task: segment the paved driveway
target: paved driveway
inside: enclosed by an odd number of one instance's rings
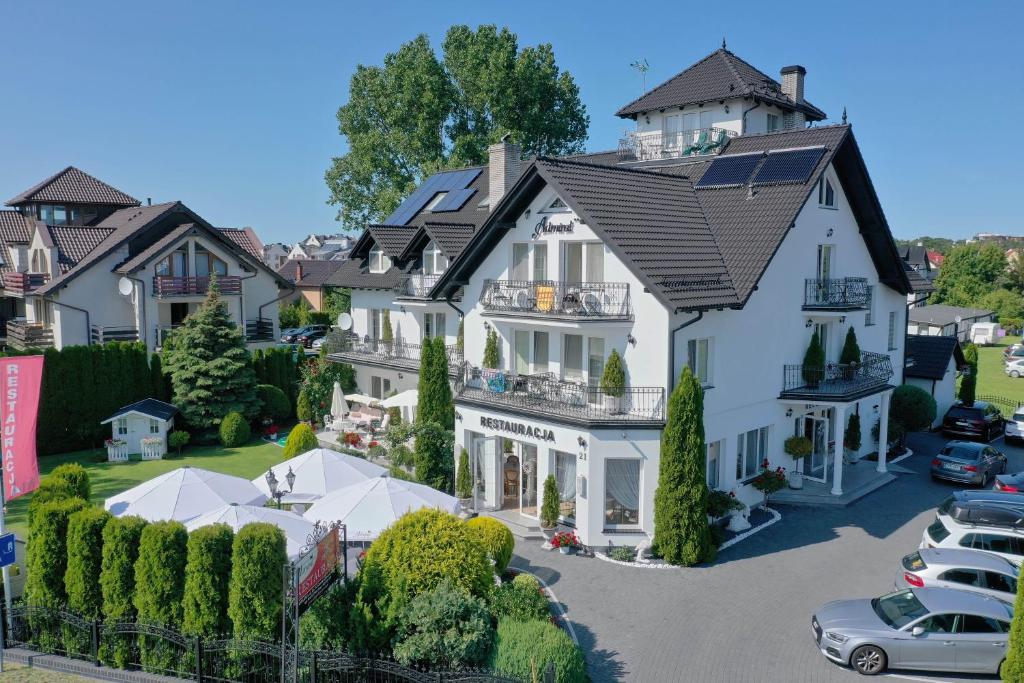
[[[781,508],[783,520],[721,554],[713,566],[679,570],[634,569],[601,561],[542,551],[537,542],[517,543],[514,566],[535,572],[547,581],[565,609],[584,648],[594,681],[614,681],[833,682],[865,680],[850,670],[830,663],[819,654],[810,635],[809,619],[814,610],[828,600],[879,595],[891,590],[899,558],[916,548],[937,504],[957,486],[933,482],[927,474],[931,457],[946,440],[931,434],[914,434],[908,440],[916,455],[898,464],[916,473],[897,476],[897,480],[846,508]],[[889,678],[923,681],[976,681],[986,677],[951,677],[922,672],[898,672]],[[1004,446],[1001,439],[992,444],[1009,455],[1011,472],[1024,469],[1024,449]]]

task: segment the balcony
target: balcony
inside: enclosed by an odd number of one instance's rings
[[[153,295],[158,298],[197,296],[205,296],[209,287],[210,277],[206,276],[191,277],[155,276],[153,282]],[[217,276],[217,282],[220,293],[226,295],[240,295],[242,290],[241,278],[237,276]]]
[[[245,321],[245,336],[247,342],[251,342],[274,341],[274,328],[272,319],[259,318]]]
[[[403,339],[388,341],[376,340],[356,335],[339,336],[337,343],[333,338],[328,341],[329,349],[329,359],[335,362],[353,363],[415,372],[419,372],[422,345],[408,342]],[[456,345],[446,346],[450,371],[453,375],[463,363],[463,355]]]
[[[869,305],[870,289],[866,278],[849,278],[827,279],[810,278],[805,280],[805,288],[803,310],[808,311],[849,311],[866,309]]]
[[[780,395],[782,399],[845,401],[858,399],[875,393],[887,387],[894,373],[890,358],[887,354],[863,352],[860,363],[841,364],[829,362],[824,368],[799,365],[784,365],[784,386]]]
[[[18,350],[23,350],[31,348],[48,348],[54,346],[54,340],[52,327],[38,323],[30,323],[23,319],[12,319],[7,321],[7,344]]]
[[[737,134],[730,130],[712,127],[668,133],[660,131],[636,132],[626,132],[619,142],[618,154],[620,162],[647,161],[695,156],[714,155],[718,154],[728,141]]]
[[[599,387],[558,378],[552,373],[532,375],[517,375],[503,371],[478,368],[465,364],[456,378],[455,393],[460,401],[472,403],[494,410],[506,410],[521,415],[582,425],[607,425],[634,424],[661,426],[665,420],[665,392],[663,387],[626,387],[621,396],[612,396]]]
[[[572,283],[549,281],[506,281],[486,280],[481,295],[482,304],[485,314],[513,316],[525,316],[579,321],[583,320],[628,321],[633,320],[628,283],[593,282],[585,283]]]
[[[427,275],[423,274],[414,274],[404,277],[393,289],[398,299],[427,299],[431,290],[437,282],[441,276],[436,274]]]
[[[108,326],[90,325],[90,340],[92,344],[103,344],[109,342],[133,342],[139,340],[139,332],[137,328],[126,326]]]
[[[50,278],[49,274],[41,273],[5,272],[3,275],[3,282],[4,288],[7,292],[22,295],[29,293],[48,282]]]

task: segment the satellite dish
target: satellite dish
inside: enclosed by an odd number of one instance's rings
[[[346,331],[350,330],[353,324],[353,320],[350,314],[344,312],[338,315],[337,322],[338,326],[341,330]]]
[[[125,277],[121,277],[118,282],[118,290],[120,294],[124,296],[128,296],[132,294],[134,288],[133,284],[129,278]]]

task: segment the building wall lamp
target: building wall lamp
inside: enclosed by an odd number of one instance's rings
[[[460,412],[456,411],[455,412],[455,416],[457,420],[461,422],[463,419],[463,417]]]
[[[636,338],[630,333],[627,333],[627,335],[626,339],[627,343],[635,347],[637,342]]]
[[[585,448],[587,447],[587,443],[585,439],[580,434],[577,439],[577,443],[580,448]]]
[[[806,329],[807,328],[811,328],[814,323],[812,322],[814,321],[809,319],[805,324]]]
[[[785,416],[788,418],[792,417],[793,413],[793,409],[792,408],[788,408],[786,411]]]
[[[846,316],[844,315],[842,316],[840,316],[839,319],[840,324],[845,323],[846,321]]]
[[[827,237],[832,237],[834,233],[834,229],[833,228],[829,228],[827,231]]]

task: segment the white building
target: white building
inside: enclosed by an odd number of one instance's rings
[[[71,166],[7,202],[15,210],[0,212],[4,293],[2,309],[6,317],[7,342],[16,348],[77,345],[113,341],[144,341],[151,350],[160,346],[165,335],[204,300],[211,277],[215,274],[234,321],[245,330],[248,342],[270,343],[277,338],[277,301],[292,292],[291,285],[262,263],[262,245],[251,228],[215,228],[180,202],[141,206],[139,201]]]
[[[906,383],[916,386],[926,391],[935,399],[937,408],[933,428],[941,425],[943,417],[956,400],[956,378],[967,366],[960,344],[956,337],[949,336],[908,335],[906,339],[904,376]]]
[[[528,521],[537,517],[541,481],[553,473],[563,498],[562,513],[587,545],[634,543],[653,532],[653,510],[667,397],[687,364],[703,382],[708,484],[755,505],[762,497],[750,484],[763,465],[795,467],[781,445],[788,436],[807,435],[815,452],[799,465],[805,477],[839,495],[843,486],[843,432],[851,414],[859,414],[865,439],[855,458],[877,450],[868,434],[879,419],[884,443],[894,370],[902,367],[908,279],[849,125],[804,128],[825,115],[803,99],[803,68],[784,68],[782,86],[723,49],[619,111],[639,126],[619,151],[564,159],[539,158],[523,166],[516,146],[504,143],[491,147],[486,196],[473,211],[487,213],[433,283],[422,310],[444,310],[446,340],[458,324],[453,312],[464,316],[464,365],[456,381],[456,443],[471,453],[477,509],[517,511]],[[420,246],[441,243],[424,214],[446,207],[453,192],[475,204],[481,193],[435,177],[427,180],[395,213],[401,224],[421,221]],[[401,257],[408,256],[407,227],[370,228],[352,254],[365,254],[369,273],[401,275]],[[356,333],[377,328],[379,316],[372,309],[410,311],[382,282],[376,299],[352,297]],[[599,386],[611,350],[624,358],[628,385],[621,398]],[[825,368],[803,369],[802,359],[814,332],[822,337],[828,362]],[[853,328],[863,352],[860,364],[837,363],[847,330]],[[501,360],[498,369],[481,368],[490,330],[498,334]],[[413,282],[427,274],[428,248],[405,266]],[[699,117],[668,123],[675,112]],[[717,144],[691,149],[702,137]],[[403,323],[423,334],[414,317]]]

